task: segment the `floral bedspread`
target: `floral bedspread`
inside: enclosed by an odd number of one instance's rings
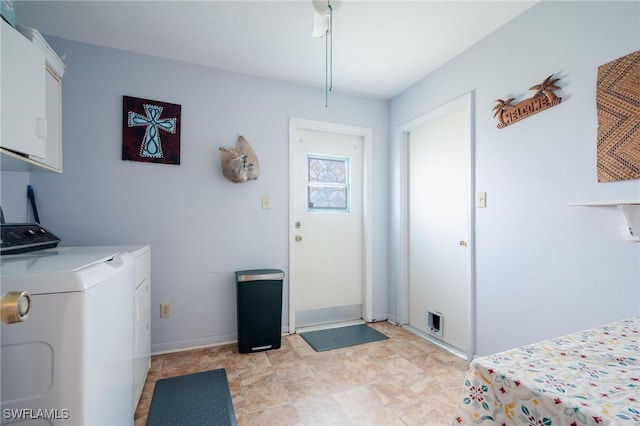
[[[475,359],[469,367],[453,425],[534,425],[538,426],[623,425],[640,425],[640,316],[550,340]]]

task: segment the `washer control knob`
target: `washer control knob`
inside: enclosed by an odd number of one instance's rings
[[[9,292],[2,295],[0,299],[0,315],[2,323],[8,324],[25,321],[29,316],[31,308],[31,297],[29,293],[25,291],[21,292]]]

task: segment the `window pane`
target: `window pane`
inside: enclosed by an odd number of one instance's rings
[[[312,183],[318,182],[329,183],[333,183],[346,184],[347,180],[347,163],[346,159],[329,159],[313,157],[308,157],[309,165],[308,163],[309,182]]]
[[[347,157],[336,157],[307,154],[307,211],[336,211],[349,213],[350,209],[350,176],[349,163],[350,159]]]
[[[308,209],[334,209],[343,210],[347,209],[347,187],[339,187],[325,186],[321,187],[315,186],[308,186]]]

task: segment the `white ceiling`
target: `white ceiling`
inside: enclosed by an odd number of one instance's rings
[[[313,10],[311,0],[269,1],[153,1],[149,0],[127,1],[35,1],[17,0],[16,9],[19,24],[39,30],[42,34],[212,67],[220,69],[275,79],[325,89],[325,39],[312,38]],[[377,1],[345,0],[333,13],[333,91],[383,99],[391,98],[533,5],[537,1]]]

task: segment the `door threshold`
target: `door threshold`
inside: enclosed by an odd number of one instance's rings
[[[362,319],[358,320],[354,320],[346,321],[316,325],[301,327],[296,328],[296,334],[313,331],[336,328],[355,325],[367,323]]]

